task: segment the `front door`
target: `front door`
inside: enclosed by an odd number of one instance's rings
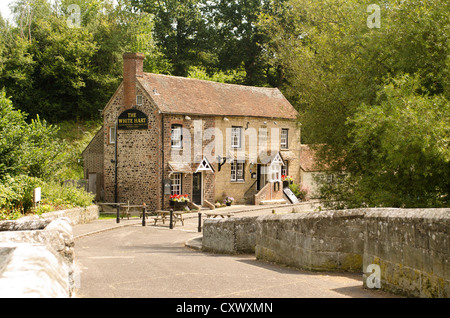
[[[257,164],[257,168],[256,179],[257,179],[256,183],[256,187],[257,191],[261,190],[262,186],[261,188],[261,165],[259,164]]]
[[[198,172],[193,174],[193,180],[192,199],[193,203],[200,205],[202,204],[202,173],[200,172]]]
[[[257,191],[261,190],[265,185],[266,183],[266,166],[261,164],[258,164],[257,167]]]

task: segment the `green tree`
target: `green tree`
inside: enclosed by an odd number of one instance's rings
[[[444,96],[424,94],[424,88],[420,86],[418,75],[414,78],[406,76],[388,81],[377,95],[377,104],[371,106],[362,104],[349,123],[353,128],[350,133],[352,142],[349,149],[352,158],[359,158],[348,166],[351,173],[347,181],[353,184],[353,193],[357,203],[364,202],[369,206],[424,207],[448,206],[450,191],[450,103]],[[354,203],[354,199],[346,200]]]
[[[364,183],[372,185],[372,195],[386,196],[374,190],[384,188],[406,200],[400,188],[393,189],[389,187],[389,180],[376,179],[380,182],[377,187],[372,184],[371,166],[383,163],[388,164],[388,157],[374,157],[370,161],[354,149],[358,137],[355,119],[363,109],[377,108],[380,103],[380,93],[383,89],[387,78],[395,78],[409,73],[418,83],[418,89],[413,96],[449,100],[449,16],[449,3],[443,0],[431,1],[385,1],[380,4],[380,28],[369,28],[367,20],[370,14],[367,9],[371,1],[341,0],[323,2],[310,0],[289,0],[285,4],[274,2],[273,14],[262,15],[260,24],[270,39],[265,46],[272,53],[272,64],[280,66],[284,82],[283,91],[299,110],[301,117],[303,143],[323,144],[318,150],[321,163],[336,171],[344,169],[353,176],[348,183],[339,185],[333,189],[339,193],[334,196],[342,200],[349,200],[347,193],[356,193],[352,189]],[[427,183],[430,194],[434,188],[442,185]],[[382,205],[382,200],[369,200],[359,193],[365,202],[377,202]],[[365,119],[370,123],[375,113],[367,113]],[[436,109],[430,108],[430,116]]]
[[[205,71],[210,78],[214,78],[216,74],[227,74],[228,82],[260,86],[279,85],[279,78],[277,70],[269,63],[262,44],[267,41],[265,34],[260,31],[260,27],[257,22],[260,14],[270,9],[269,0],[241,0],[235,1],[213,0],[185,0],[181,1],[169,0],[164,1],[146,0],[133,0],[132,4],[138,9],[153,14],[155,26],[153,30],[156,45],[160,48],[163,55],[172,67],[167,73],[182,76],[190,76],[200,69]]]
[[[262,46],[268,40],[258,24],[259,16],[269,11],[271,1],[247,0],[230,1],[216,0],[208,1],[204,8],[205,15],[209,22],[209,26],[213,48],[217,55],[217,68],[222,71],[236,71],[243,70],[246,75],[242,83],[249,85],[268,86],[280,84],[274,80],[271,66],[268,62]]]
[[[205,42],[201,40],[206,31],[206,25],[201,13],[201,0],[167,0],[163,1],[145,0],[135,0],[131,2],[135,7],[154,16],[154,39],[171,66],[170,73],[181,76],[186,76],[190,66],[198,65],[201,58],[200,52],[205,51],[203,50]]]
[[[147,55],[145,67],[147,71],[159,72],[168,68],[167,63],[153,41],[152,35],[153,21],[150,14],[133,11],[129,0],[119,0],[117,6],[113,6],[113,1],[89,0],[63,0],[52,2],[48,0],[17,0],[13,6],[16,26],[8,26],[1,29],[4,46],[0,63],[0,87],[5,87],[7,93],[12,99],[15,106],[33,116],[38,115],[52,122],[76,118],[81,119],[94,119],[99,117],[98,110],[103,108],[120,83],[122,72],[122,54],[128,51],[139,51]],[[73,21],[73,12],[69,12],[69,5],[77,5],[80,13],[79,23],[67,23]]]
[[[13,108],[12,102],[6,96],[4,91],[0,91],[0,178],[8,175],[12,176],[23,175],[48,179],[55,173],[63,162],[64,144],[59,142],[56,137],[57,128],[42,121],[38,117],[31,120],[31,124],[26,122],[26,114]]]

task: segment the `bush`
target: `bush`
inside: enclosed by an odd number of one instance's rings
[[[41,203],[46,204],[53,205],[56,209],[60,209],[78,207],[85,207],[91,205],[94,199],[94,195],[82,189],[75,186],[67,185],[61,185],[56,182],[50,182],[43,185],[42,190],[42,195],[43,199]]]
[[[298,184],[293,183],[289,185],[290,190],[292,191],[297,198],[301,201],[307,200],[307,195],[309,191],[308,188],[304,187],[300,187],[300,185]]]
[[[63,164],[63,156],[64,144],[57,139],[56,135],[58,128],[47,124],[45,120],[41,121],[38,116],[28,124],[26,114],[14,108],[11,102],[5,95],[5,91],[0,91],[0,178],[7,174],[11,176],[24,175],[46,179],[50,178]]]
[[[56,182],[51,182],[47,183],[37,178],[31,177],[24,175],[20,175],[15,177],[7,176],[0,182],[0,219],[16,219],[27,213],[33,213],[40,214],[52,211],[77,207],[85,207],[93,203],[94,195],[74,186],[63,186]],[[33,189],[37,187],[41,187],[41,200],[38,206],[34,209],[33,194]]]
[[[21,212],[23,214],[29,211],[33,205],[33,190],[34,188],[42,186],[43,183],[40,179],[24,175],[21,175],[13,177],[7,175],[0,182],[0,209],[7,211]]]

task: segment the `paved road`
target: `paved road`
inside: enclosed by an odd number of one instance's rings
[[[362,289],[362,274],[311,273],[268,263],[257,260],[253,255],[221,255],[206,253],[185,246],[185,242],[202,234],[197,232],[198,219],[194,216],[185,220],[185,225],[169,229],[167,225],[154,226],[148,222],[144,228],[139,220],[122,220],[119,224],[115,224],[115,220],[97,221],[87,225],[78,225],[74,227],[75,245],[75,262],[79,272],[75,297],[122,298],[130,297],[137,298],[305,298],[389,298],[394,296],[378,291]],[[242,213],[242,215],[257,215],[271,213],[271,209]],[[104,230],[113,226],[118,226],[114,230]]]

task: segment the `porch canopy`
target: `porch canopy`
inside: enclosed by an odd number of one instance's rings
[[[188,163],[178,162],[170,162],[169,160],[168,165],[170,169],[170,173],[169,174],[175,173],[179,173],[192,174],[193,172],[193,171]]]
[[[263,177],[264,182],[268,181],[270,182],[281,181],[281,166],[285,164],[279,152],[268,154],[263,151],[258,157],[258,163],[262,165],[261,170]]]
[[[268,153],[266,151],[262,151],[261,153],[260,151],[258,158],[257,157],[257,162],[258,164],[269,165],[278,164],[283,165],[285,164],[282,157],[281,156],[280,152],[276,152]]]

